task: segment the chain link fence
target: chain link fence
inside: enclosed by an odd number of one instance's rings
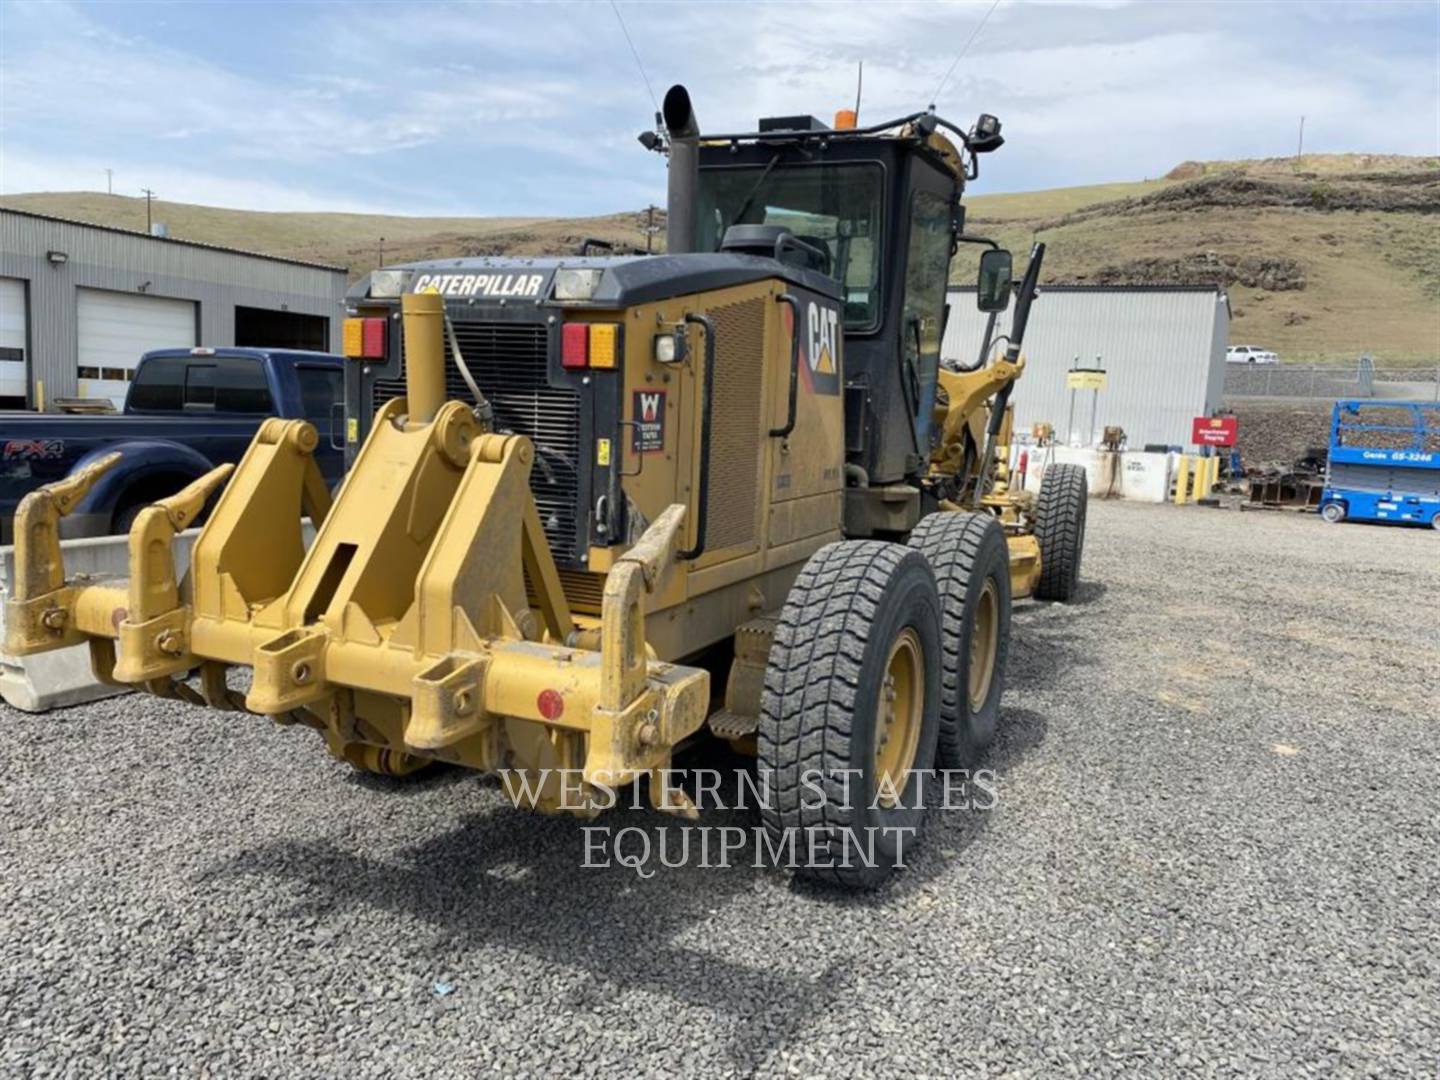
[[[1440,401],[1440,367],[1381,365],[1366,355],[1351,365],[1226,364],[1224,391],[1227,398],[1320,399],[1353,398]]]

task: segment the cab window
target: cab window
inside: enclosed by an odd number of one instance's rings
[[[951,212],[948,200],[933,192],[918,190],[912,195],[901,325],[901,346],[908,375],[916,392],[912,402],[918,407],[915,419],[917,435],[923,439],[928,427],[936,392],[946,291],[951,251]]]
[[[329,422],[333,406],[343,400],[343,372],[338,368],[324,368],[316,366],[300,366],[295,369],[301,395],[303,415],[308,420]]]
[[[698,246],[703,250],[718,250],[726,229],[733,224],[766,224],[786,227],[799,239],[826,254],[832,275],[843,287],[846,331],[868,331],[878,325],[882,299],[880,286],[883,170],[878,163],[809,165],[775,165],[767,174],[765,165],[700,170]]]
[[[214,402],[214,409],[218,412],[257,414],[268,414],[274,411],[263,365],[257,360],[238,358],[221,358],[216,366]]]
[[[131,410],[151,412],[162,411],[179,411],[183,408],[186,379],[187,361],[182,358],[152,358],[141,364],[132,382],[127,401],[127,407]]]

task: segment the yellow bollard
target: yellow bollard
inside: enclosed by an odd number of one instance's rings
[[[1176,505],[1184,505],[1187,500],[1189,490],[1190,468],[1191,459],[1183,454],[1177,460],[1174,501]]]

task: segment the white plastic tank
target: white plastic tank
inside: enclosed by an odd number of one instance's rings
[[[1126,452],[1121,455],[1121,496],[1127,499],[1156,503],[1167,502],[1172,469],[1172,455],[1165,453]]]

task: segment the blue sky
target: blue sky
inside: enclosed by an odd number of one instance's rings
[[[118,194],[153,187],[161,198],[262,210],[332,210],[469,215],[564,215],[614,212],[664,200],[663,163],[634,142],[654,111],[609,3],[530,4],[316,3],[37,3],[0,0],[0,192],[102,189],[110,167]],[[1158,176],[1183,160],[1270,156],[1293,153],[1299,116],[1306,115],[1306,150],[1440,154],[1440,2],[1029,2],[1002,0],[936,102],[943,116],[967,122],[983,109],[1003,119],[1008,146],[988,159],[976,192],[1010,191]],[[688,84],[704,129],[745,130],[761,115],[807,112],[826,118],[853,102],[856,64],[865,61],[864,122],[925,106],[960,47],[990,6],[989,0],[958,3],[625,3],[619,4],[658,96],[675,80]]]

